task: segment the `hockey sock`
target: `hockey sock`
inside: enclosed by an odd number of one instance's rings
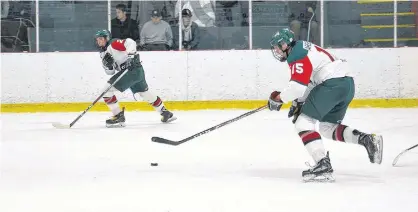
[[[333,133],[332,134],[332,139],[336,141],[358,144],[359,132],[356,130],[354,130],[349,127],[348,126],[339,124],[340,125],[337,125]]]
[[[164,108],[164,104],[160,97],[159,97],[155,95],[151,92],[150,91],[146,91],[144,92],[139,92],[139,95],[146,101],[151,105],[153,106],[155,110],[161,114],[163,111],[165,107]]]
[[[320,161],[322,158],[326,157],[326,154],[324,146],[323,147],[323,142],[319,133],[315,131],[311,130],[306,130],[308,131],[303,131],[299,132],[299,135],[308,152],[316,162]]]
[[[152,105],[157,112],[162,113],[164,108],[164,104],[160,98],[160,97],[157,96],[157,98],[152,104]]]
[[[120,113],[121,111],[120,107],[119,106],[118,101],[115,95],[111,96],[113,97],[103,97],[105,102],[111,111],[112,111],[113,115],[116,115]]]

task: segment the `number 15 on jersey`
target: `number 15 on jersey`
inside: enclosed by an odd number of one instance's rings
[[[303,63],[296,63],[292,65],[291,68],[291,73],[292,75],[296,73],[295,72],[299,74],[302,74],[304,70],[303,69]]]

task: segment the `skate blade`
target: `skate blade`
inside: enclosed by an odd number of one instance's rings
[[[109,128],[122,128],[126,126],[126,124],[124,123],[119,123],[115,124],[106,124],[106,127]]]
[[[375,143],[377,147],[377,151],[375,155],[374,156],[374,163],[380,164],[382,163],[383,149],[383,137],[379,135],[380,136],[375,136],[377,135],[373,136]]]
[[[331,172],[326,174],[316,176],[314,175],[308,175],[303,177],[303,182],[307,183],[308,182],[315,182],[326,183],[330,183],[335,182],[335,179]]]

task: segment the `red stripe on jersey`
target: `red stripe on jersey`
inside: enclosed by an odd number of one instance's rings
[[[316,50],[319,52],[321,52],[327,55],[332,62],[335,61],[335,60],[330,53],[320,47],[315,45]]]
[[[116,40],[112,42],[111,45],[113,49],[120,51],[126,51],[126,47],[124,46],[125,40]]]
[[[289,66],[291,70],[291,81],[295,81],[300,83],[304,85],[308,85],[310,81],[310,78],[312,74],[313,68],[312,64],[308,56],[305,56],[305,57],[301,59],[296,61],[289,64]]]

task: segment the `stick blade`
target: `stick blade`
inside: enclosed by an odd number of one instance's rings
[[[403,151],[395,157],[395,158],[392,163],[392,166],[396,166],[397,163],[399,159],[406,151],[405,149],[404,151]]]
[[[53,126],[58,129],[69,129],[70,127],[70,125],[60,123],[56,122],[55,122],[51,124],[53,125]]]
[[[173,141],[159,137],[152,137],[151,139],[153,142],[165,144],[177,146],[178,145],[182,143],[180,142]]]

